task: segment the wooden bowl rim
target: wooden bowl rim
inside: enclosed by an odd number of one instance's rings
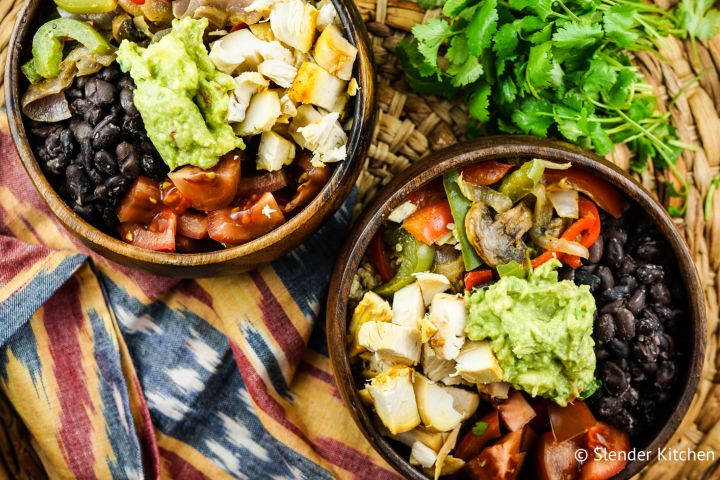
[[[513,158],[536,158],[572,163],[601,176],[614,185],[649,214],[653,222],[667,240],[675,255],[687,295],[688,317],[692,325],[690,342],[692,355],[687,364],[687,378],[679,389],[676,404],[665,424],[643,449],[650,452],[649,459],[631,461],[623,472],[612,478],[619,480],[629,479],[653,459],[674,433],[690,407],[702,372],[706,343],[706,315],[703,294],[697,271],[687,246],[665,209],[641,185],[612,163],[596,155],[566,143],[528,136],[493,136],[454,145],[431,154],[396,177],[378,193],[373,202],[363,213],[348,236],[332,273],[326,312],[326,327],[329,355],[340,393],[353,418],[365,437],[387,462],[409,479],[426,480],[426,476],[414,467],[392,447],[388,439],[379,434],[371,414],[363,404],[355,387],[345,342],[348,316],[347,302],[352,280],[371,239],[389,213],[404,201],[406,195],[435,179],[447,171],[483,161]]]
[[[298,235],[307,236],[314,232],[300,233],[304,227],[316,214],[322,215],[322,208],[337,191],[347,190],[348,194],[360,174],[377,118],[376,79],[373,54],[370,48],[369,37],[357,6],[350,0],[332,0],[342,24],[345,35],[358,51],[354,75],[360,88],[355,98],[350,100],[355,104],[352,112],[353,124],[348,136],[348,154],[346,159],[336,165],[331,177],[325,186],[311,202],[287,222],[263,236],[245,244],[211,252],[192,254],[156,252],[133,246],[109,235],[85,221],[64,202],[47,179],[30,147],[20,107],[20,55],[23,48],[19,39],[22,35],[29,39],[28,31],[44,0],[28,0],[21,10],[14,25],[9,47],[9,54],[6,62],[5,87],[8,121],[13,139],[24,167],[37,191],[53,213],[69,231],[95,247],[112,252],[118,256],[130,259],[136,265],[141,264],[174,267],[194,267],[216,265],[251,256],[282,243],[285,238]],[[326,212],[324,221],[332,215],[334,211]]]

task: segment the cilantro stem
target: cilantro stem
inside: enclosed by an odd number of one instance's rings
[[[557,0],[557,1],[565,12],[567,13],[570,18],[579,23],[581,23],[581,21],[565,4],[562,0]]]
[[[714,196],[718,187],[720,184],[720,173],[713,178],[713,179],[709,187],[705,198],[704,207],[704,217],[706,221],[710,221],[712,217],[713,213],[712,209],[714,200]]]

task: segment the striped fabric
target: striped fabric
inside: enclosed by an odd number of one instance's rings
[[[159,277],[117,265],[86,250],[49,214],[20,164],[2,114],[0,124],[0,386],[28,427],[41,459],[51,479],[305,479],[350,478],[381,480],[398,478],[362,437],[341,402],[327,356],[320,319],[333,256],[327,247],[338,249],[350,215],[346,207],[308,241],[285,258],[251,273],[215,279],[182,280]]]

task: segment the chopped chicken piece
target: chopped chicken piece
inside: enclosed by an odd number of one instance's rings
[[[464,421],[471,417],[476,411],[479,405],[479,396],[478,394],[462,388],[454,387],[447,387],[446,390],[454,397],[453,407],[462,414]]]
[[[269,22],[261,22],[250,25],[249,24],[249,28],[256,37],[261,40],[269,42],[277,40],[272,32],[272,30]]]
[[[437,458],[437,453],[420,441],[415,441],[411,447],[410,464],[413,465],[418,465],[424,468],[430,468],[434,465]]]
[[[266,90],[257,93],[253,96],[247,109],[245,119],[240,123],[234,126],[235,134],[242,136],[255,135],[264,132],[270,131],[281,113],[280,108],[280,102],[277,92],[270,90]]]
[[[256,72],[244,72],[235,78],[236,87],[230,99],[228,117],[228,122],[242,122],[245,118],[247,109],[250,103],[252,96],[259,91],[268,87],[269,83],[262,75]]]
[[[369,352],[363,352],[360,356],[363,360],[364,367],[362,373],[366,379],[371,379],[387,370],[393,366],[393,362],[381,358],[377,353]]]
[[[420,424],[420,420],[412,382],[413,370],[406,366],[395,366],[376,377],[368,384],[367,388],[373,399],[375,410],[383,423],[393,435],[411,430]]]
[[[481,384],[477,384],[477,388],[479,392],[490,396],[494,398],[503,399],[508,398],[511,385],[505,382],[494,382],[496,383]]]
[[[401,223],[408,217],[417,211],[418,207],[413,203],[409,201],[406,201],[400,205],[393,210],[388,217],[388,221],[389,220],[396,223]]]
[[[348,343],[350,344],[349,351],[350,356],[354,356],[366,350],[358,344],[358,336],[360,328],[363,324],[371,321],[382,322],[391,322],[392,318],[392,312],[389,303],[383,298],[371,291],[367,291],[355,309],[352,316],[348,330],[349,334]]]
[[[313,165],[319,167],[326,163],[330,163],[346,159],[346,151],[347,135],[338,121],[339,113],[328,113],[319,120],[298,128],[297,132],[302,135],[305,141],[305,147],[313,152]]]
[[[253,0],[248,6],[244,8],[245,12],[257,12],[262,17],[267,18],[270,12],[270,8],[274,0]]]
[[[262,134],[258,150],[256,165],[258,170],[277,171],[281,170],[283,166],[291,164],[295,156],[296,151],[295,146],[292,142],[284,138],[275,132],[271,131]]]
[[[418,440],[436,452],[440,450],[444,442],[444,434],[439,432],[434,432],[421,426],[419,426],[412,430],[400,433],[396,435],[392,435],[384,426],[380,425],[379,429],[381,434],[388,436],[406,446],[411,447]]]
[[[404,326],[418,329],[420,320],[425,317],[425,306],[423,302],[422,294],[418,283],[415,282],[396,291],[393,297],[392,307],[393,313],[393,323]]]
[[[453,458],[452,462],[454,467],[459,463],[451,456],[449,454],[455,447],[459,435],[460,425],[458,425],[448,437],[438,453],[435,469],[434,480],[437,480],[446,471],[444,467],[446,462],[449,458]],[[455,471],[459,470],[465,464],[463,462]]]
[[[454,474],[464,467],[465,461],[459,458],[454,457],[451,455],[447,455],[444,460],[443,464],[440,470],[438,477]]]
[[[215,65],[217,69],[227,74],[231,74],[242,65],[248,69],[254,69],[263,60],[260,54],[261,46],[264,42],[259,39],[248,29],[240,29],[225,36],[213,43],[209,56]]]
[[[317,4],[317,6],[319,9],[318,17],[317,18],[316,27],[319,31],[323,31],[327,26],[333,24],[337,18],[337,12],[334,6],[331,1],[322,1]]]
[[[367,389],[368,388],[364,388],[359,390],[359,395],[363,404],[367,405],[368,406],[373,406],[373,401],[372,397]]]
[[[332,24],[327,26],[317,40],[315,44],[313,52],[315,60],[323,69],[343,80],[349,81],[352,76],[353,67],[357,54],[357,49],[345,39],[339,28]]]
[[[287,88],[291,86],[294,79],[297,74],[297,69],[292,65],[280,60],[266,60],[258,65],[258,72],[271,80],[280,87]]]
[[[350,97],[353,97],[358,93],[359,89],[359,85],[356,79],[352,78],[348,84],[347,93]]]
[[[290,98],[299,103],[306,104],[311,104],[332,111],[340,98],[346,90],[347,82],[336,77],[328,72],[318,65],[310,62],[305,61],[301,65],[292,86],[289,91]]]
[[[289,97],[286,93],[280,100],[281,107],[281,111],[284,116],[291,118],[296,116],[298,112],[297,106],[295,104]]]
[[[465,340],[464,333],[464,328],[466,321],[466,314],[465,305],[463,299],[455,295],[441,293],[434,296],[432,302],[430,310],[430,320],[437,327],[438,331],[429,342],[440,359],[452,360],[456,359]]]
[[[372,352],[376,352],[380,358],[390,361],[407,365],[413,365],[419,362],[420,356],[420,335],[417,330],[383,321],[370,321],[362,324],[359,329],[357,337],[359,345]]]
[[[288,45],[304,53],[308,53],[314,42],[318,11],[316,8],[302,0],[286,0],[282,2],[274,3],[271,8],[270,21],[272,31],[276,38]]]
[[[453,429],[461,423],[463,419],[463,414],[454,408],[455,398],[447,391],[447,387],[437,384],[431,381],[424,376],[416,373],[414,383],[415,396],[418,408],[423,424],[429,428],[442,432],[449,431]]]
[[[424,344],[428,342],[438,331],[437,327],[430,320],[428,314],[421,316],[419,323],[421,335],[421,342]]]
[[[275,60],[284,62],[294,67],[294,57],[291,51],[285,47],[278,41],[270,41],[266,42],[262,42],[260,46],[260,54],[264,61]]]
[[[423,344],[421,362],[424,374],[431,380],[435,382],[439,382],[449,377],[453,373],[455,372],[455,362],[451,360],[440,359],[436,354],[433,348],[427,344]]]
[[[297,112],[289,126],[289,130],[288,131],[297,144],[303,148],[308,148],[307,143],[303,135],[298,130],[301,128],[313,123],[321,121],[323,117],[312,105],[301,105],[296,108]],[[287,97],[292,101],[289,96]]]
[[[481,384],[501,382],[503,373],[496,357],[493,352],[489,343],[485,342],[466,342],[456,360],[457,363],[455,375],[459,375],[465,380],[472,383]]]
[[[416,278],[422,292],[423,298],[425,305],[430,305],[435,295],[447,291],[451,285],[450,281],[444,275],[428,272],[420,272],[412,275]]]

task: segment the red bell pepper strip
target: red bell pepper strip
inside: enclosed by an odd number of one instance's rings
[[[546,169],[544,175],[547,186],[564,180],[569,186],[585,194],[591,199],[601,208],[616,218],[620,217],[628,206],[622,194],[612,185],[606,181],[597,177],[591,172],[577,168],[573,167],[566,170],[554,170]]]
[[[369,253],[372,264],[374,265],[381,277],[383,282],[387,282],[394,277],[395,273],[387,253],[382,235],[379,230],[372,239],[369,245]]]
[[[453,223],[453,218],[447,199],[421,208],[404,220],[403,227],[418,240],[430,246],[449,232],[447,226]]]
[[[464,181],[477,185],[488,186],[496,183],[503,179],[508,172],[514,166],[504,163],[498,162],[493,160],[489,160],[463,169],[461,171]]]
[[[489,282],[493,279],[494,273],[492,270],[477,270],[470,272],[466,273],[464,277],[465,289],[469,291],[476,286]]]

